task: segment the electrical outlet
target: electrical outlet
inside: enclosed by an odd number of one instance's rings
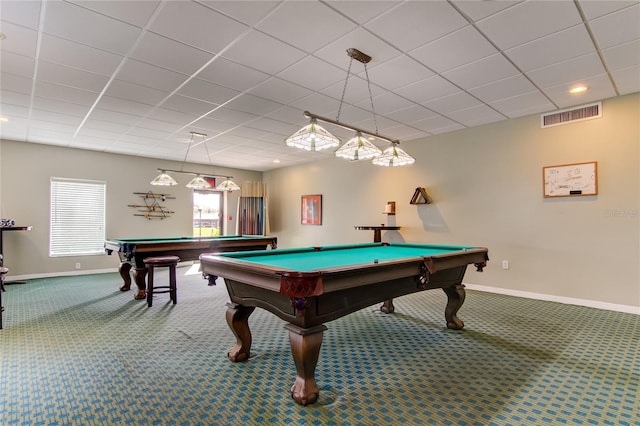
[[[75,265],[75,269],[81,269],[81,264],[80,262],[76,262]]]
[[[503,260],[502,263],[502,268],[505,270],[509,269],[509,261],[507,260]]]

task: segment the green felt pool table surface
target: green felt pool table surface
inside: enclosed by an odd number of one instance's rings
[[[450,246],[392,243],[384,244],[369,243],[345,246],[330,246],[314,248],[314,247],[290,249],[282,249],[272,252],[264,252],[226,253],[221,256],[242,261],[291,271],[308,272],[349,266],[366,265],[388,261],[414,258],[418,260],[425,257],[442,255],[471,250],[475,248],[466,246]]]

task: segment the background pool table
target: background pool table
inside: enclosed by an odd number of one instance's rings
[[[445,313],[447,328],[460,329],[465,325],[456,315],[465,298],[462,282],[467,265],[474,264],[480,272],[488,259],[487,248],[394,243],[372,243],[355,245],[320,247],[212,255],[206,254],[200,257],[203,272],[223,277],[231,300],[226,315],[227,321],[238,341],[228,352],[228,357],[235,363],[249,358],[252,339],[247,319],[256,307],[263,307],[289,323],[285,326],[289,333],[292,354],[298,374],[290,392],[294,400],[303,405],[314,403],[319,394],[314,375],[326,322],[330,321],[379,302],[384,302],[380,309],[387,313],[394,312],[393,298],[429,289],[442,288],[448,297]]]
[[[105,241],[105,251],[110,255],[114,252],[118,253],[120,261],[119,271],[124,283],[120,288],[121,291],[129,291],[131,284],[130,269],[134,268],[134,279],[139,291],[134,295],[134,299],[144,299],[145,295],[147,270],[144,264],[144,259],[148,257],[172,255],[177,256],[183,261],[196,261],[202,253],[216,253],[255,250],[265,250],[269,245],[273,249],[277,248],[277,238],[270,236],[242,235],[229,236],[207,237],[203,238],[195,237],[150,238],[114,239]],[[211,286],[215,283],[216,275],[204,274]]]

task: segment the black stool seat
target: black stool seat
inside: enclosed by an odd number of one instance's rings
[[[146,296],[148,305],[148,308],[152,306],[153,293],[170,293],[170,299],[175,305],[177,302],[176,269],[177,265],[180,260],[180,258],[176,256],[159,256],[157,257],[149,257],[144,259],[145,266],[148,271],[148,275]],[[169,267],[169,286],[154,286],[154,269],[161,267]]]
[[[3,327],[2,322],[2,312],[4,311],[4,307],[2,305],[2,293],[4,290],[4,284],[3,286],[5,275],[8,273],[9,269],[5,267],[0,266],[0,329],[4,328]]]

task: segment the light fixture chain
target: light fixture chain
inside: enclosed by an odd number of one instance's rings
[[[336,119],[337,123],[339,120],[343,103],[346,92],[348,81],[353,60],[352,56],[350,59],[344,86],[341,98],[337,115]]]
[[[378,128],[376,116],[374,106],[373,99],[368,71],[367,65],[365,62],[364,66],[365,72],[370,98],[372,112],[376,136],[378,133]]]

